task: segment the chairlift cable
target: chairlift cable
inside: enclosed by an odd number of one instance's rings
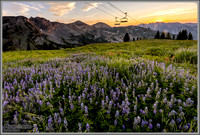
[[[86,2],[83,2],[101,11],[108,14],[113,17],[117,17],[113,15],[97,7],[93,6],[93,5]]]
[[[108,3],[113,7],[117,9],[124,14],[126,13],[124,12],[120,9],[109,2],[106,3]]]
[[[101,6],[113,12],[114,11],[104,5],[100,3],[99,3]],[[124,16],[114,13],[117,15],[122,17]]]

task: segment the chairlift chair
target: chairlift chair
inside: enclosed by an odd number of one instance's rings
[[[123,22],[121,23],[128,22],[127,13],[126,11],[125,16],[125,17],[121,18],[121,20],[119,21]]]
[[[117,20],[117,16],[115,19],[115,25],[120,25],[120,21]]]

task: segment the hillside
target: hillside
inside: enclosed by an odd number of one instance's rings
[[[150,29],[146,29],[141,27],[136,26],[118,27],[111,27],[104,23],[100,22],[93,25],[89,25],[81,21],[77,21],[73,23],[66,24],[57,22],[51,22],[44,18],[37,17],[33,18],[33,17],[28,18],[21,16],[3,16],[3,51],[16,50],[35,50],[54,49],[74,47],[80,46],[93,43],[105,43],[122,42],[124,37],[125,33],[129,33],[131,40],[138,37],[145,38],[149,38],[149,39],[153,38],[156,32]]]
[[[97,43],[74,48],[68,48],[60,50],[42,50],[20,51],[11,51],[3,53],[2,85],[2,97],[3,131],[10,132],[5,128],[6,124],[15,122],[15,124],[23,124],[32,125],[37,128],[38,132],[80,132],[80,125],[83,125],[81,131],[85,132],[90,125],[90,132],[153,132],[197,132],[198,127],[198,123],[197,119],[198,115],[197,110],[198,103],[197,66],[197,41],[185,40],[161,40],[151,39],[149,40],[140,40],[132,42],[114,43]],[[170,125],[176,122],[179,127],[175,131]],[[32,129],[22,129],[21,132],[32,132]],[[15,110],[19,107],[21,111]],[[187,126],[192,126],[189,128],[184,128]],[[138,119],[139,122],[134,122]],[[144,123],[150,122],[145,125]],[[173,119],[175,117],[179,118]]]
[[[111,43],[101,43],[91,44],[79,47],[73,48],[68,48],[60,50],[43,50],[21,51],[16,51],[4,52],[3,55],[3,63],[10,63],[15,62],[12,64],[16,65],[26,63],[28,60],[36,62],[39,61],[45,61],[49,59],[56,58],[66,58],[72,55],[87,54],[94,54],[99,55],[103,57],[107,57],[115,59],[121,59],[119,58],[128,59],[133,59],[138,58],[155,60],[161,62],[166,62],[165,60],[174,56],[177,61],[191,61],[191,63],[197,63],[197,41],[183,40],[160,40],[152,39],[150,40],[141,40],[133,42]],[[193,69],[197,71],[197,65],[194,65]],[[187,66],[185,67],[189,66],[184,64],[182,65],[178,65],[181,66]],[[184,53],[179,55],[178,54],[183,51]],[[23,62],[21,63],[21,61],[25,61]]]

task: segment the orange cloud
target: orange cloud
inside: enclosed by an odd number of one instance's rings
[[[67,14],[75,8],[75,4],[77,3],[73,2],[58,2],[60,3],[55,2],[53,3],[46,3],[52,6],[49,8],[49,9],[50,12],[54,13],[55,16],[60,16],[60,17]]]
[[[90,3],[84,7],[82,10],[84,11],[88,11],[96,7],[98,7],[99,3]],[[90,5],[89,4],[90,4]]]

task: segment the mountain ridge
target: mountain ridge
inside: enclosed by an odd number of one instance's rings
[[[32,17],[28,18],[23,16],[3,16],[3,51],[16,50],[25,50],[48,49],[57,49],[71,47],[75,47],[93,43],[108,43],[123,42],[123,38],[126,33],[129,33],[132,41],[133,38],[137,39],[138,37],[144,39],[151,39],[155,37],[156,31],[148,28],[144,28],[140,26],[128,26],[112,27],[105,23],[101,22],[91,25],[88,24],[79,20],[71,23],[52,22],[44,18],[40,17]]]

